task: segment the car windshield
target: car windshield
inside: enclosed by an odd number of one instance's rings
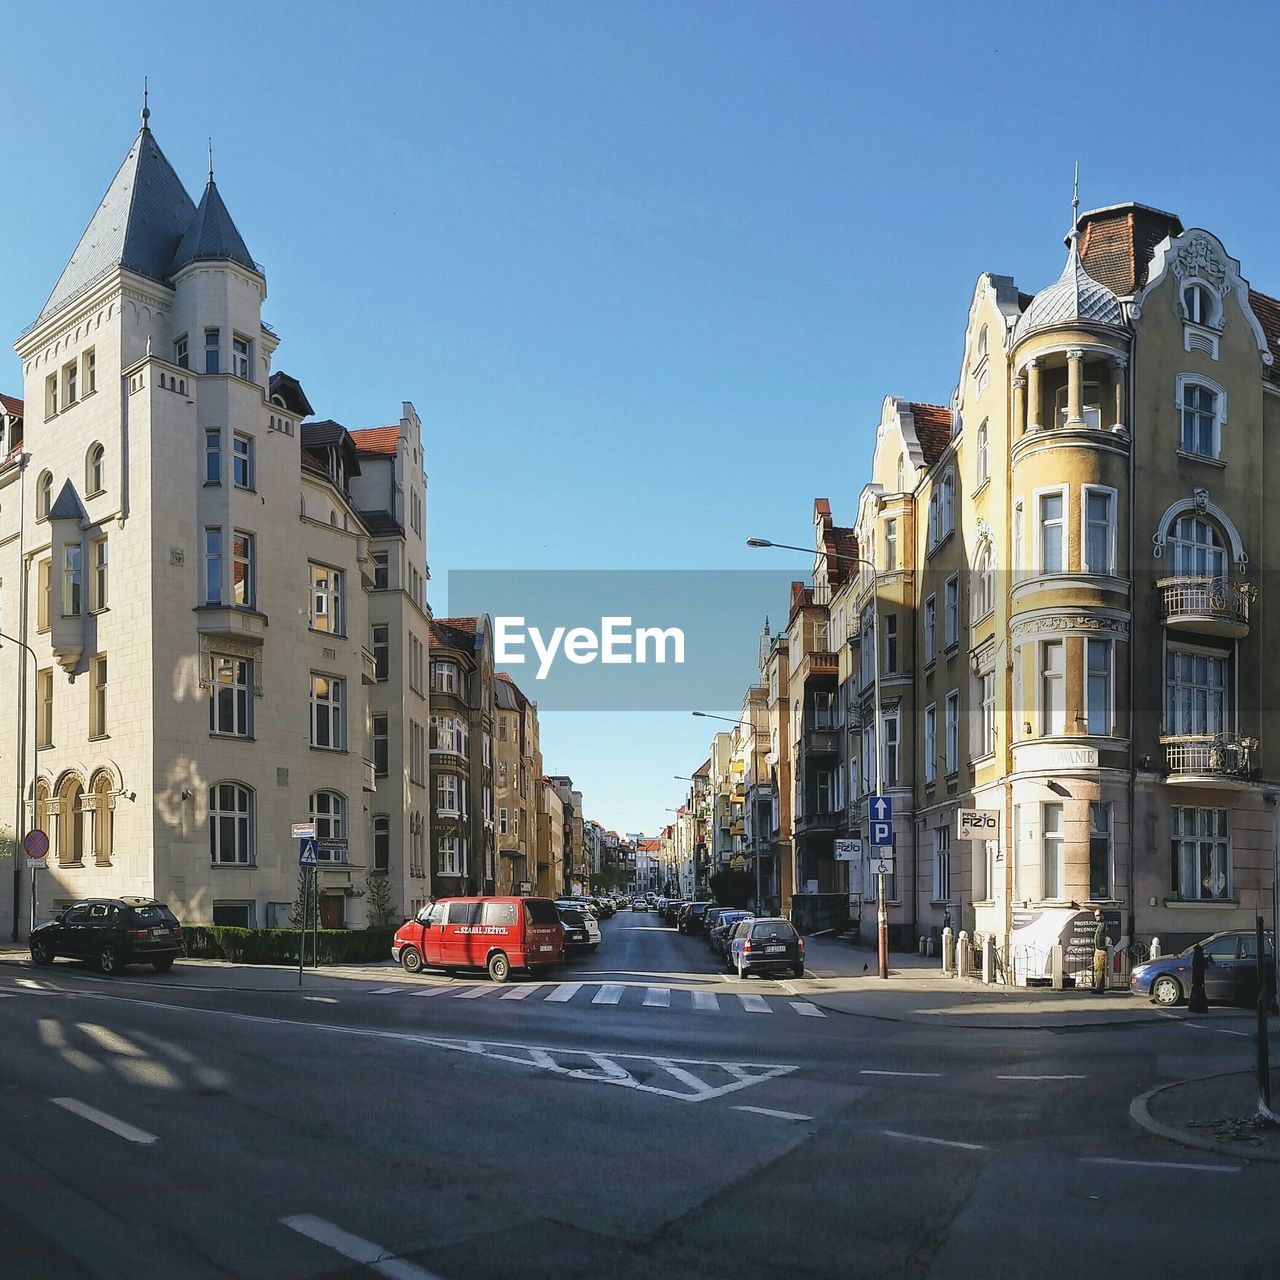
[[[575,928],[585,928],[585,920],[583,915],[579,910],[568,908],[560,910],[560,918],[563,923]]]
[[[756,925],[752,932],[752,941],[773,942],[790,942],[794,940],[796,935],[792,926],[784,922]]]
[[[171,926],[177,923],[176,917],[164,904],[146,904],[133,906],[133,913],[137,920],[149,926]]]
[[[549,900],[538,898],[525,899],[525,910],[529,921],[533,924],[542,926],[553,925],[557,922],[557,915],[555,906]]]

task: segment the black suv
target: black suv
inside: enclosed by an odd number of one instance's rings
[[[36,926],[29,938],[31,958],[36,965],[50,965],[57,956],[90,961],[105,975],[114,975],[127,965],[150,964],[160,974],[170,970],[175,959],[184,954],[181,925],[166,905],[149,898],[128,897],[113,899],[87,899],[68,907],[53,920]]]

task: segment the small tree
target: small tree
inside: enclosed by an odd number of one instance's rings
[[[307,922],[306,917],[309,893],[309,885],[310,871],[303,866],[299,871],[296,898],[290,909],[289,922],[291,927],[296,930],[301,930]]]
[[[394,915],[388,874],[371,872],[366,876],[366,905],[369,928],[385,928],[392,923]]]

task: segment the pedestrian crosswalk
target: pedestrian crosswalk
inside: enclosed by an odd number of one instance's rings
[[[520,982],[502,986],[481,980],[454,982],[428,980],[375,988],[365,994],[381,996],[400,995],[418,999],[442,997],[475,1001],[514,1001],[528,1003],[566,1004],[572,1002],[581,1005],[688,1011],[700,1013],[739,1013],[768,1015],[791,1012],[808,1018],[825,1018],[827,1014],[818,1006],[806,1000],[771,998],[758,993],[650,986],[641,983],[568,981],[562,982]]]

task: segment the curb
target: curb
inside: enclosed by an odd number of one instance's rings
[[[1280,1164],[1280,1153],[1274,1154],[1255,1151],[1241,1151],[1238,1147],[1201,1137],[1186,1130],[1157,1121],[1150,1113],[1149,1102],[1160,1093],[1189,1084],[1239,1075],[1252,1075],[1249,1071],[1223,1073],[1172,1082],[1159,1086],[1133,1099],[1130,1106],[1130,1116],[1140,1127],[1157,1136],[1181,1146],[1251,1163]]]

